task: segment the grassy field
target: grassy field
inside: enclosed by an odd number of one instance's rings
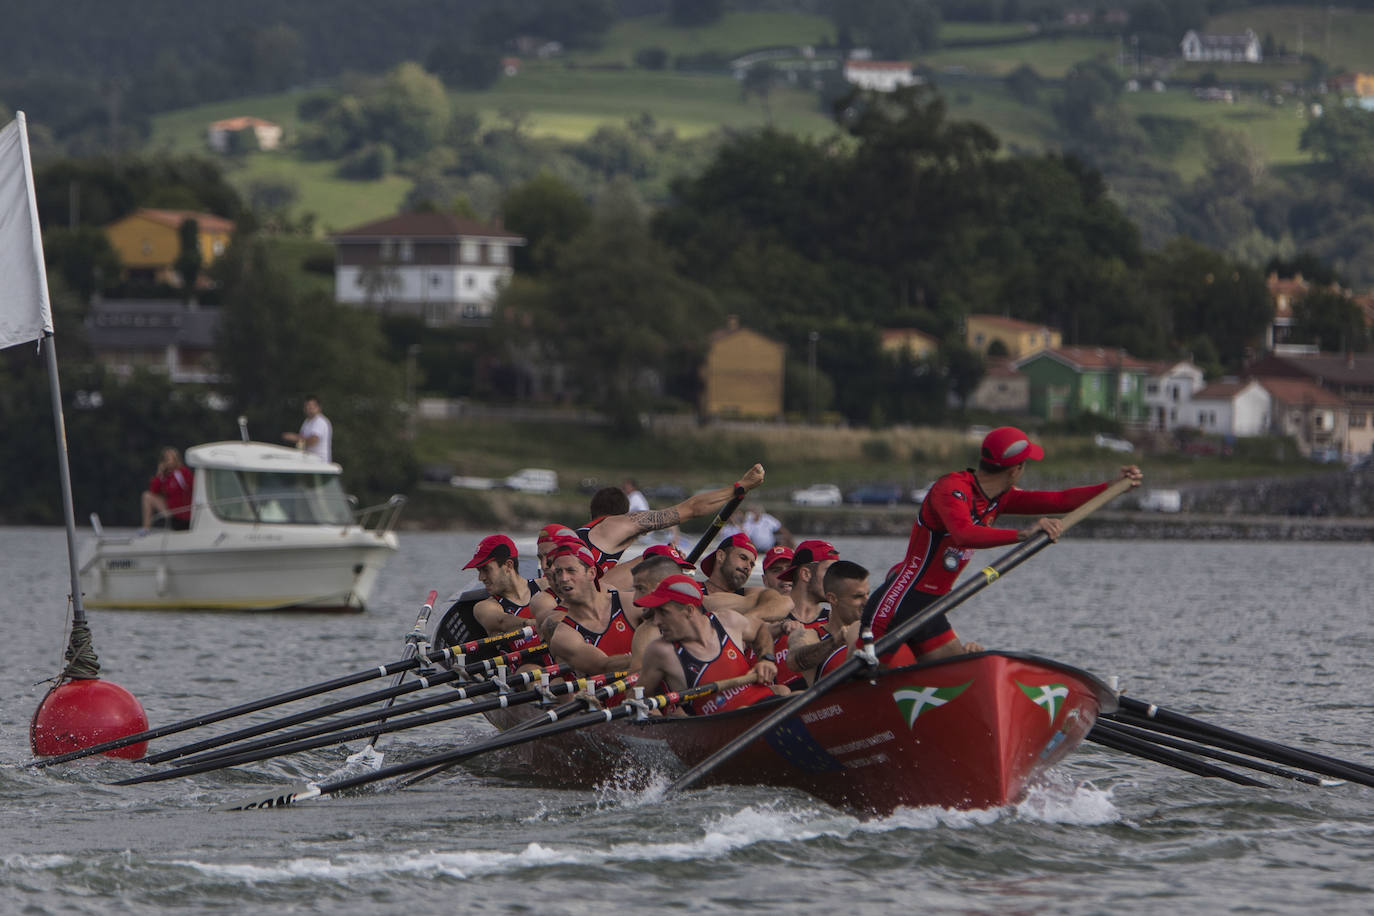
[[[1354,72],[1374,69],[1374,14],[1339,8],[1333,5],[1316,7],[1274,6],[1233,12],[1213,17],[1208,24],[1208,30],[1216,32],[1239,32],[1251,27],[1262,40],[1268,33],[1291,54],[1306,53],[1320,57],[1335,69],[1342,68]]]
[[[774,46],[802,46],[833,42],[834,28],[827,17],[796,13],[762,11],[730,12],[719,21],[708,26],[688,29],[672,26],[665,15],[635,17],[617,22],[608,32],[599,49],[569,51],[565,59],[581,64],[594,63],[618,63],[630,65],[636,52],[648,48],[663,48],[671,57],[712,52],[733,56],[752,49]]]
[[[937,73],[949,71],[989,76],[1005,76],[1023,64],[1031,66],[1041,77],[1061,79],[1072,65],[1101,57],[1115,63],[1118,48],[1117,41],[1090,37],[1050,37],[1039,40],[1008,45],[962,48],[949,48],[918,56],[915,61],[918,66],[929,67]]]

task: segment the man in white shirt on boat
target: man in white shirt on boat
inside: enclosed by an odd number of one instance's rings
[[[302,424],[298,433],[286,432],[282,434],[283,440],[297,444],[297,446],[327,462],[331,460],[332,442],[332,424],[322,412],[318,398],[312,395],[305,398],[304,409],[306,417]]]

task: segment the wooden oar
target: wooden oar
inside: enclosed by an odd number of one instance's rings
[[[706,549],[722,529],[729,518],[742,502],[748,493],[737,484],[735,490],[735,495],[721,508],[708,526],[706,531],[686,556],[687,561],[695,565],[704,553]]]
[[[431,662],[449,662],[469,652],[475,651],[483,646],[536,635],[532,628],[526,627],[520,630],[475,640],[458,647],[418,654],[414,657],[385,664],[322,682],[180,721],[59,755],[30,761],[28,766],[41,768],[105,752],[280,705],[416,668]]]
[[[474,699],[500,690],[502,685],[498,680],[490,679],[379,710],[366,711],[350,716],[319,722],[305,728],[213,750],[179,760],[174,766],[190,766],[222,758],[270,748],[372,722],[385,721],[389,716],[401,715],[440,705],[455,703],[467,699]],[[556,677],[561,672],[558,665],[510,676],[505,682],[511,691],[528,686],[545,675]]]
[[[1212,759],[1310,785],[1327,787],[1345,783],[1341,780],[1328,780],[1318,776],[1281,767],[1273,764],[1218,750],[1199,743],[1170,737],[1115,721],[1100,720],[1089,734],[1090,740],[1095,735],[1122,736],[1198,756]]]
[[[437,596],[437,590],[431,590],[422,608],[405,640],[404,660],[413,657],[426,642],[428,633],[428,624]],[[346,765],[354,765],[364,761],[374,768],[380,767],[385,755],[375,748],[381,735],[373,735],[363,748],[346,759]],[[399,687],[406,675],[405,671],[395,675],[390,686],[394,688]],[[395,701],[394,696],[385,701],[384,709],[391,707]]]
[[[478,675],[491,676],[501,664],[512,670],[529,654],[543,649],[543,644],[437,673],[408,683],[345,699],[194,742],[141,758],[141,762],[155,764],[196,754],[269,732],[314,720],[383,700],[391,702],[398,696]],[[462,699],[461,694],[451,694],[448,700]]]
[[[1361,764],[1303,750],[1230,730],[1123,695],[1120,699],[1120,710],[1111,719],[1143,728],[1209,744],[1216,747],[1237,752],[1334,778],[1347,780],[1362,785],[1374,787],[1374,770]]]
[[[508,708],[541,700],[545,695],[543,688],[532,688],[468,703],[458,708],[397,719],[394,714],[385,722],[352,729],[333,730],[326,734],[289,741],[239,753],[217,755],[210,759],[195,763],[187,762],[168,769],[125,779],[111,784],[123,786],[183,777],[314,749],[366,737],[394,732],[478,714],[500,708]],[[555,696],[568,695],[591,686],[596,687],[604,675],[596,678],[555,684],[548,688],[549,694]],[[517,686],[524,686],[539,676],[536,672],[527,672],[516,676]]]
[[[509,730],[489,740],[455,750],[384,768],[377,772],[317,785],[307,784],[291,791],[249,801],[219,806],[216,811],[233,811],[281,807],[341,791],[375,781],[412,772],[454,764],[483,753],[537,740],[541,738],[636,715],[640,710],[631,704],[623,703],[617,706],[576,715],[561,721],[552,721],[545,727],[526,730]],[[649,709],[663,709],[697,700],[734,687],[757,682],[752,672],[746,675],[705,685],[685,691],[663,694],[640,701]],[[630,677],[602,687],[600,692],[607,691],[621,692],[629,685]],[[553,716],[551,710],[542,714],[547,717]]]
[[[849,658],[829,674],[820,678],[808,689],[787,699],[783,704],[724,746],[690,769],[667,788],[667,795],[687,788],[755,741],[835,687],[869,668],[855,652]],[[956,607],[1053,542],[1045,531],[1039,531],[981,571],[983,575],[970,578],[908,620],[888,631],[874,645],[875,653],[882,655],[895,650],[931,618]],[[1062,518],[1062,531],[1066,532],[1085,517],[1131,487],[1131,480],[1122,478]]]
[[[1094,727],[1086,736],[1088,740],[1116,750],[1125,752],[1197,775],[1219,778],[1239,785],[1253,787],[1268,787],[1263,782],[1209,763],[1191,756],[1162,748],[1150,742],[1116,732]]]

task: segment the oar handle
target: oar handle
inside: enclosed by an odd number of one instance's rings
[[[726,522],[748,494],[737,486],[735,495],[721,508],[713,519],[705,532],[686,557],[687,561],[695,564],[704,553],[706,549],[722,529]]]
[[[412,629],[405,639],[409,645],[417,645],[425,641],[428,631],[428,624],[433,608],[438,596],[437,590],[430,590]]]

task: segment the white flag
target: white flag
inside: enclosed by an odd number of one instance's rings
[[[15,120],[0,130],[0,349],[39,339],[53,329],[24,112],[18,112]]]

